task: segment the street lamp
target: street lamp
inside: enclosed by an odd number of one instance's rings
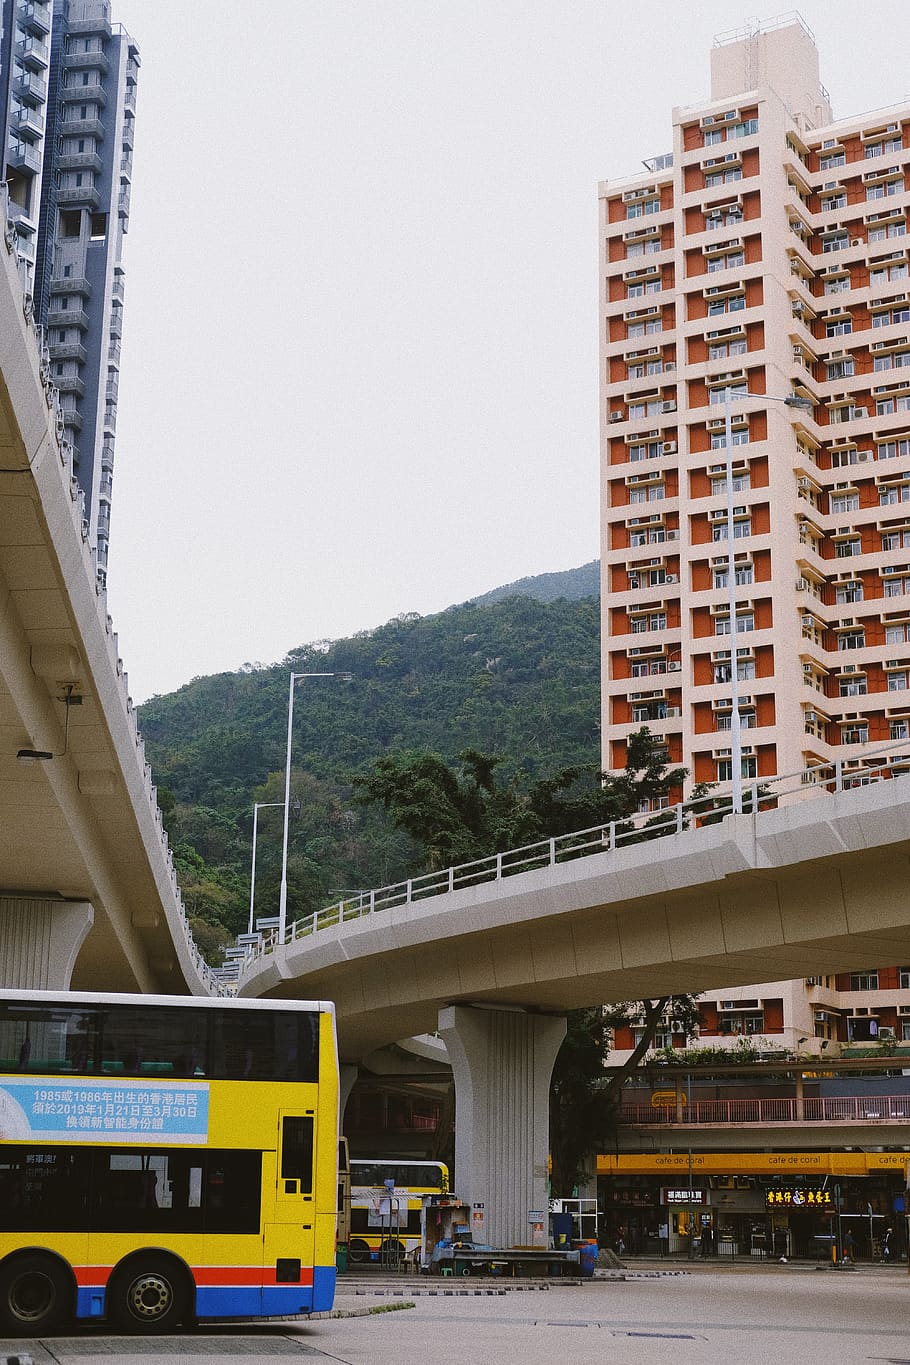
[[[736,604],[737,600],[735,572],[732,414],[731,389],[728,385],[724,391],[725,446],[725,474],[727,497],[726,517],[728,597],[730,648],[731,708],[731,791],[733,814],[741,814],[743,807],[742,780],[742,744],[740,724],[741,719],[738,668]],[[792,394],[784,397],[765,395],[751,395],[763,401],[781,402],[789,408],[811,412],[815,405],[807,398]]]
[[[287,915],[287,868],[290,796],[291,761],[294,689],[299,681],[310,678],[332,678],[342,681],[350,681],[353,675],[349,672],[328,671],[322,672],[291,673],[289,681],[287,740],[286,757],[284,809],[282,852],[282,869],[280,889],[278,939],[279,944],[283,944],[285,940]]]
[[[256,849],[258,818],[258,811],[263,808],[269,808],[283,806],[284,802],[271,802],[269,803],[254,803],[254,814],[252,834],[252,850],[250,888],[250,898],[248,932],[252,935],[254,927],[254,908],[256,861]]]

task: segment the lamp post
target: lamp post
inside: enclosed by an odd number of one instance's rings
[[[271,808],[281,806],[284,802],[271,802],[269,803],[254,803],[254,814],[252,834],[252,855],[251,862],[250,895],[248,933],[252,934],[254,927],[254,902],[255,890],[256,856],[258,818],[258,811],[263,808]]]
[[[289,681],[287,738],[282,853],[282,868],[280,888],[278,943],[283,944],[285,940],[287,916],[287,869],[292,739],[294,688],[299,681],[310,678],[332,678],[343,681],[350,681],[352,676],[349,672],[327,671],[319,672],[291,673]]]
[[[731,710],[731,793],[733,814],[741,814],[743,807],[742,776],[742,750],[740,700],[738,668],[736,604],[737,600],[735,572],[732,412],[731,391],[729,386],[724,389],[725,454],[727,563],[730,652]],[[781,397],[760,394],[761,401],[781,402],[788,407],[804,411],[812,411],[814,406],[810,400],[794,394]]]

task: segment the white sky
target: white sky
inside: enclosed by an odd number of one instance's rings
[[[524,575],[572,567],[598,556],[597,181],[637,172],[642,158],[671,149],[670,107],[708,98],[711,38],[745,23],[756,10],[716,0],[297,0],[114,0],[114,13],[141,48],[131,222],[125,247],[126,297],[108,599],[135,700],[250,661],[275,662],[297,645],[377,626],[403,610],[430,613]],[[819,42],[822,75],[838,117],[910,98],[910,9],[904,0],[804,0],[800,11]]]

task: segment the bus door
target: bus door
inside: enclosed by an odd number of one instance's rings
[[[264,1265],[266,1286],[272,1282],[272,1271],[276,1286],[311,1285],[314,1260],[316,1221],[314,1184],[315,1114],[313,1110],[298,1111],[280,1110],[279,1115],[274,1221],[264,1226]]]

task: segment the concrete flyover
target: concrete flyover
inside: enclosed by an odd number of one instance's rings
[[[72,476],[71,453],[57,435],[56,398],[20,283],[11,233],[0,237],[0,982],[5,985],[203,993],[210,987],[188,930],[114,634],[83,527],[81,495]],[[16,757],[20,750],[42,751],[50,756],[27,764]]]
[[[527,1241],[528,1211],[547,1207],[547,1092],[567,1008],[910,961],[910,781],[886,754],[880,770],[852,779],[872,785],[844,786],[838,765],[834,795],[820,782],[815,799],[786,803],[786,793],[757,814],[740,814],[647,843],[632,843],[503,877],[495,860],[492,880],[378,910],[377,894],[327,912],[295,926],[292,942],[263,946],[247,965],[239,983],[242,995],[307,996],[320,992],[337,1003],[341,1056],[352,1064],[382,1043],[438,1029],[450,1054],[456,1089],[456,1183],[461,1196],[485,1206],[490,1240],[505,1245]]]

